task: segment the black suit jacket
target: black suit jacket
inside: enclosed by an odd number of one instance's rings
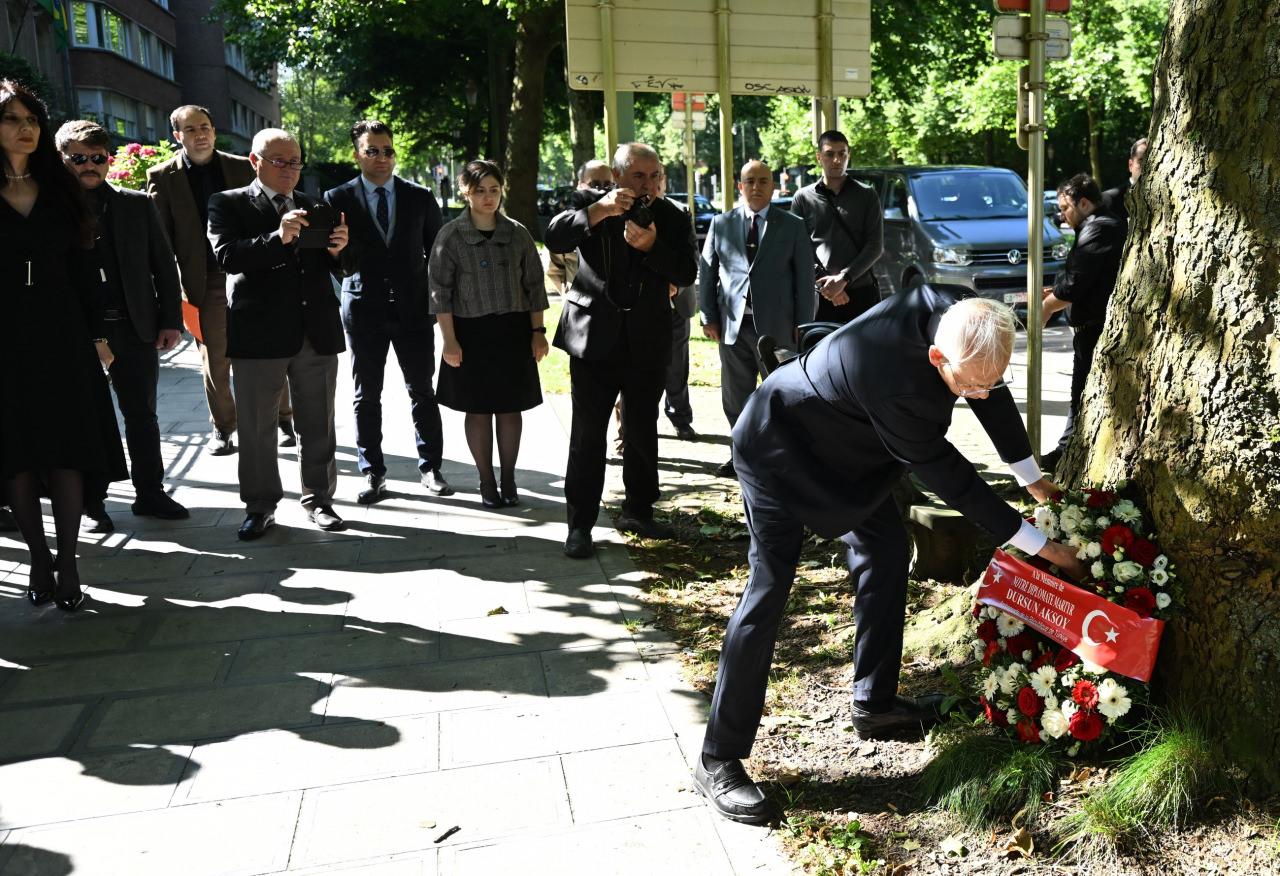
[[[181,296],[178,273],[172,249],[162,227],[158,211],[153,201],[145,193],[108,187],[106,219],[110,226],[123,294],[129,318],[139,338],[148,344],[155,341],[161,329],[182,329]]]
[[[884,502],[905,469],[910,469],[944,501],[1004,543],[1021,527],[1020,513],[998,497],[946,437],[957,399],[927,357],[941,314],[956,301],[954,297],[926,286],[890,297],[823,340],[812,351],[773,372],[750,399],[733,432],[737,473],[780,499],[805,524],[824,537],[836,537],[849,531]],[[1032,455],[1025,429],[1010,391],[1002,387],[983,399],[967,399],[1003,460],[1014,463]]]
[[[1132,184],[1127,177],[1120,186],[1103,191],[1100,207],[1127,224],[1129,217],[1128,207],[1126,201],[1127,196],[1132,188]]]
[[[338,266],[325,249],[302,249],[281,243],[279,231],[280,218],[270,199],[256,181],[245,187],[215,194],[210,200],[208,236],[219,264],[228,277],[227,356],[231,358],[289,358],[300,352],[305,336],[318,354],[337,354],[345,349],[337,299],[331,282]],[[315,200],[297,190],[291,195],[299,209],[314,207]]]
[[[1083,221],[1063,267],[1055,277],[1054,295],[1061,300],[1069,302],[1068,319],[1071,326],[1099,325],[1105,320],[1107,304],[1117,281],[1127,235],[1127,224],[1117,216],[1097,210]]]
[[[611,216],[591,228],[586,208],[565,211],[552,219],[546,234],[547,249],[557,253],[579,252],[579,268],[565,299],[554,342],[556,346],[581,359],[595,361],[606,360],[617,345],[625,326],[630,362],[643,367],[667,367],[671,350],[671,313],[669,286],[686,287],[696,280],[698,252],[693,226],[686,214],[665,199],[657,199],[651,206],[658,237],[648,254],[629,247],[623,237],[623,218]]]
[[[434,196],[428,188],[394,177],[395,215],[390,243],[385,242],[376,224],[372,205],[367,202],[360,175],[352,180],[325,193],[324,199],[337,210],[345,213],[350,233],[350,242],[341,254],[342,276],[342,322],[347,331],[355,333],[366,327],[379,329],[394,318],[404,327],[433,325],[436,318],[430,313],[427,272],[429,256],[436,236],[442,224],[441,212]]]

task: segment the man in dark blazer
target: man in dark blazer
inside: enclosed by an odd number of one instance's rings
[[[1115,216],[1127,225],[1129,218],[1127,195],[1138,183],[1142,174],[1149,142],[1145,137],[1139,139],[1132,144],[1128,160],[1128,176],[1120,186],[1102,192],[1101,208]]]
[[[337,479],[334,413],[338,354],[345,350],[337,300],[332,285],[349,232],[342,216],[313,247],[300,236],[321,215],[315,200],[295,189],[303,166],[299,144],[287,131],[267,128],[255,135],[250,159],[258,178],[251,185],[213,195],[209,204],[209,239],[220,266],[228,276],[229,299],[227,352],[231,361],[240,421],[239,490],[247,512],[238,536],[243,540],[259,539],[274,522],[274,511],[283,494],[275,449],[280,393],[289,381],[300,448],[301,502],[313,523],[324,530],[340,530],[346,525],[332,508]]]
[[[567,292],[554,343],[570,355],[573,414],[565,489],[569,531],[564,553],[573,558],[589,558],[594,550],[590,532],[598,517],[606,464],[606,431],[615,400],[622,394],[625,440],[623,471],[626,498],[616,528],[652,538],[670,537],[671,528],[653,519],[653,504],[658,499],[657,415],[671,353],[671,288],[693,284],[698,266],[694,230],[687,216],[665,199],[656,198],[663,171],[655,151],[642,143],[621,145],[613,158],[616,187],[602,196],[575,191],[575,205],[552,219],[546,235],[547,248],[554,253],[579,252],[579,270]],[[647,204],[647,217],[627,213],[636,204]],[[635,218],[652,218],[648,225],[635,222]]]
[[[759,378],[767,373],[760,361],[757,347],[760,336],[769,335],[781,350],[797,348],[797,325],[812,320],[817,307],[812,249],[805,221],[786,210],[770,208],[774,187],[771,169],[760,160],[751,160],[742,166],[738,187],[742,200],[737,208],[713,217],[703,249],[699,274],[699,302],[704,335],[718,342],[721,366],[722,405],[732,430]],[[734,477],[732,458],[716,472],[723,477]]]
[[[82,120],[65,123],[55,134],[55,142],[71,172],[76,175],[98,217],[98,238],[95,255],[100,268],[102,320],[112,358],[109,367],[111,381],[124,421],[135,498],[131,510],[136,515],[181,520],[189,516],[188,510],[165,493],[163,483],[164,469],[156,409],[160,353],[173,349],[181,335],[180,294],[173,254],[163,231],[156,208],[144,193],[116,189],[105,181],[111,147],[110,133],[94,122]],[[115,527],[105,507],[108,484],[104,480],[85,483],[85,512],[91,532],[111,532]]]
[[[856,626],[852,722],[860,738],[880,738],[920,732],[937,720],[938,697],[910,699],[897,695],[906,599],[909,541],[890,490],[908,468],[942,499],[1003,542],[1043,557],[1078,576],[1085,571],[1074,550],[1048,541],[993,491],[946,437],[957,397],[965,398],[1018,480],[1039,501],[1058,490],[1038,469],[1013,397],[1001,378],[1009,363],[1016,323],[1009,307],[981,298],[960,302],[927,286],[891,297],[770,375],[749,401],[734,430],[734,457],[746,509],[751,569],[747,587],[728,624],[701,758],[695,767],[695,785],[723,816],[752,824],[767,820],[774,814],[739,762],[751,752],[761,715],[776,635],[790,591],[807,527],[823,537],[842,539],[856,593],[854,607]]]
[[[174,139],[182,148],[177,156],[147,170],[147,190],[154,200],[176,256],[183,297],[187,305],[184,322],[196,338],[202,357],[202,373],[212,429],[208,448],[214,456],[235,453],[234,435],[238,426],[236,406],[232,390],[230,364],[227,354],[227,300],[225,275],[215,259],[207,237],[208,202],[213,193],[247,185],[255,178],[249,159],[215,150],[216,133],[210,112],[202,106],[186,105],[176,108],[169,116]],[[296,444],[287,387],[281,396],[279,424],[281,447]]]
[[[360,175],[325,194],[325,201],[346,215],[351,231],[350,243],[342,253],[342,320],[351,356],[358,465],[367,482],[357,501],[369,505],[386,496],[386,468],[382,447],[382,393],[388,349],[393,346],[409,394],[422,484],[432,495],[447,496],[454,492],[441,473],[443,442],[440,412],[432,386],[434,371],[434,318],[429,311],[427,276],[428,257],[442,222],[439,206],[431,190],[394,176],[395,156],[391,129],[383,122],[367,119],[354,124],[351,135]]]

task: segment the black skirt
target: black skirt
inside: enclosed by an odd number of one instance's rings
[[[530,409],[542,403],[542,395],[536,362],[533,358],[530,315],[526,312],[512,312],[472,318],[454,317],[454,331],[464,358],[459,368],[442,361],[436,394],[438,402],[456,411],[481,414],[513,413]]]

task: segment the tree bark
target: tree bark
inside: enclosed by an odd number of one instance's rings
[[[1088,133],[1088,151],[1091,170],[1091,174],[1100,187],[1104,187],[1101,167],[1100,146],[1100,133],[1094,107],[1091,99],[1087,99],[1085,104],[1086,108]]]
[[[536,238],[540,236],[536,205],[539,152],[543,122],[543,108],[547,62],[555,43],[557,26],[562,24],[562,8],[557,4],[541,4],[521,12],[517,20],[517,38],[515,52],[515,72],[507,150],[506,211],[511,217],[524,224]]]
[[[597,157],[595,153],[594,130],[596,114],[593,110],[593,92],[575,90],[570,88],[568,92],[568,100],[570,115],[571,147],[575,171],[587,161]]]
[[[1185,613],[1166,627],[1156,681],[1172,696],[1201,709],[1259,788],[1280,788],[1280,568],[1280,296],[1280,131],[1274,123],[1280,90],[1280,0],[1173,0],[1156,71],[1149,153],[1139,186],[1134,190],[1130,238],[1084,399],[1081,427],[1065,461],[1069,481],[1110,482],[1127,478],[1145,502],[1156,531],[1185,588]]]

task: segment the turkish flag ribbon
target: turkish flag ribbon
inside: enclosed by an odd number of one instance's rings
[[[1102,666],[1112,672],[1145,682],[1151,677],[1164,625],[1162,620],[1142,617],[1129,609],[1068,583],[997,548],[984,574],[977,597],[978,603],[997,607],[1085,659]]]

